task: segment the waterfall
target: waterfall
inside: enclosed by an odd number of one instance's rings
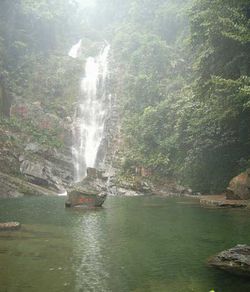
[[[75,171],[75,181],[81,181],[86,175],[86,171],[87,167],[96,167],[99,162],[97,158],[100,145],[104,137],[104,131],[105,123],[110,106],[109,103],[110,98],[106,91],[106,82],[108,74],[108,58],[110,47],[110,45],[105,45],[100,52],[98,56],[94,57],[88,57],[85,66],[85,74],[81,81],[79,101],[75,113],[73,128],[73,144],[72,149]],[[69,53],[70,56],[74,58],[79,56],[79,52],[81,48],[81,40],[75,45],[73,46]]]
[[[78,40],[80,41],[72,47],[69,52],[68,55],[73,58],[77,58],[80,54],[81,48],[82,40]]]

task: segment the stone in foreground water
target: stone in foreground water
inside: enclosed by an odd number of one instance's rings
[[[21,228],[21,224],[18,222],[7,222],[3,223],[0,223],[0,231],[8,231],[19,230]]]
[[[239,244],[234,247],[230,249],[221,252],[208,260],[208,264],[211,266],[227,271],[234,274],[250,277],[250,246],[246,245]]]

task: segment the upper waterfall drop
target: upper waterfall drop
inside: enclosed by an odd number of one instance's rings
[[[98,151],[104,137],[105,122],[110,108],[110,97],[106,89],[106,82],[108,75],[108,58],[110,49],[110,45],[106,44],[101,50],[98,56],[94,57],[88,57],[85,66],[85,74],[81,81],[79,101],[75,113],[73,128],[73,144],[72,148],[75,170],[75,181],[81,181],[86,175],[87,167],[96,167],[98,163],[103,161],[97,161]],[[73,57],[77,55],[75,53],[80,51],[81,47],[81,40],[70,50],[69,55]]]
[[[77,43],[74,45],[73,45],[68,54],[69,56],[73,58],[77,58],[80,54],[82,42],[82,40],[79,40],[78,43]]]

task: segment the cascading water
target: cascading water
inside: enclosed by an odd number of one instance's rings
[[[81,49],[82,40],[78,40],[80,41],[72,47],[69,52],[68,55],[73,58],[76,58],[80,55]]]
[[[87,167],[96,167],[98,162],[97,159],[98,151],[104,135],[105,120],[106,120],[109,108],[110,108],[109,103],[110,98],[106,91],[106,82],[108,74],[108,58],[110,47],[110,45],[106,45],[97,57],[91,57],[87,58],[85,68],[85,75],[81,81],[81,85],[79,101],[75,114],[73,129],[73,145],[72,150],[75,169],[75,181],[81,181],[86,175],[86,171]],[[75,45],[73,46],[68,55],[76,59],[79,56],[81,47],[81,40]]]

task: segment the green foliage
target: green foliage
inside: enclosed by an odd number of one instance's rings
[[[191,148],[188,152],[183,169],[184,178],[195,187],[207,191],[224,189],[230,178],[247,165],[240,165],[240,161],[248,160],[250,155],[249,147],[250,139],[249,123],[250,125],[249,98],[249,13],[244,1],[208,1],[202,0],[195,3],[190,14],[191,32],[191,43],[196,59],[194,63],[194,73],[196,78],[193,86],[194,98],[197,108],[193,113],[186,131]],[[197,174],[208,173],[202,178]]]
[[[8,119],[4,118],[0,118],[0,125],[4,126],[12,130],[14,134],[15,133],[16,133],[21,137],[20,139],[27,137],[33,141],[50,147],[59,149],[63,147],[63,143],[59,138],[59,137],[61,133],[61,128],[53,127],[55,128],[47,129],[43,129],[39,128],[33,124],[31,122],[14,118]],[[18,141],[23,144],[27,141]]]
[[[60,103],[72,103],[72,98],[78,96],[78,85],[79,75],[82,70],[81,66],[78,62],[74,62],[66,55],[69,49],[75,41],[84,35],[84,31],[89,30],[85,24],[83,31],[79,32],[79,23],[84,22],[82,16],[78,13],[82,12],[76,1],[72,1],[64,0],[60,1],[54,0],[47,0],[37,1],[29,0],[11,1],[3,0],[0,4],[0,83],[6,93],[5,99],[11,100],[14,96],[20,96],[26,99],[35,100],[39,100],[48,105],[55,100]]]
[[[195,2],[190,14],[191,41],[197,57],[195,67],[198,71],[198,75],[203,79],[208,79],[212,75],[218,75],[233,79],[238,78],[242,75],[249,75],[249,60],[250,22],[248,9],[244,2],[216,0],[210,1],[200,0]]]
[[[246,167],[250,156],[249,145],[250,141],[249,84],[249,8],[246,1],[207,0],[187,1],[128,1],[122,17],[116,19],[112,41],[115,61],[119,66],[114,77],[115,91],[119,93],[124,115],[123,124],[123,132],[125,139],[123,169],[130,173],[137,166],[144,166],[152,169],[157,176],[174,176],[197,191],[212,192],[223,190],[231,177]]]

